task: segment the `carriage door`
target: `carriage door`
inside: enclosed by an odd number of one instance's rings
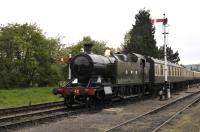
[[[140,62],[141,70],[141,79],[143,80],[141,80],[143,84],[145,81],[145,60],[143,59],[142,58]]]

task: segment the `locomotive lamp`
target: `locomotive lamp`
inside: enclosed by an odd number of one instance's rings
[[[111,55],[111,51],[108,49],[106,49],[104,55],[108,57],[109,56]]]

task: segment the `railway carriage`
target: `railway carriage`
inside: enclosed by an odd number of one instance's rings
[[[172,83],[178,83],[188,80],[192,79],[189,77],[192,77],[191,72],[187,70],[182,66],[177,64],[175,64],[168,62],[167,65],[168,71],[167,75],[168,77],[168,81]],[[164,61],[152,58],[150,59],[150,63],[153,63],[151,69],[152,71],[153,69],[151,76],[155,76],[150,78],[154,78],[152,80],[152,82],[156,84],[162,84],[164,81],[165,63]]]
[[[200,74],[200,72],[194,71],[191,70],[186,68],[183,66],[176,64],[168,62],[167,64],[168,72],[167,74],[169,86],[173,89],[173,88],[182,87],[186,85],[193,84],[193,83],[197,83],[199,80],[200,79],[198,75]],[[165,62],[161,60],[155,59],[151,57],[149,60],[149,61],[151,64],[151,70],[150,79],[152,83],[156,86],[158,86],[162,85],[165,80],[164,70],[165,66]]]

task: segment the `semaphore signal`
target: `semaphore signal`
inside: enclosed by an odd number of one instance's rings
[[[151,19],[149,20],[153,23],[162,22],[165,26],[167,24],[168,20],[167,18],[162,18],[164,19]]]
[[[167,46],[166,41],[166,36],[168,33],[166,31],[166,26],[168,22],[168,20],[165,16],[165,14],[163,14],[163,18],[161,19],[151,19],[149,20],[153,23],[162,22],[163,26],[163,30],[164,40],[164,55],[165,67],[164,71],[166,71],[164,73],[165,77],[165,81],[163,89],[164,93],[166,93],[166,99],[170,98],[170,87],[167,87],[168,80],[167,77],[168,72],[167,63],[167,55],[166,50]]]

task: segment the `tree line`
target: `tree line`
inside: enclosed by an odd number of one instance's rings
[[[59,39],[53,38],[47,38],[38,27],[36,24],[26,24],[19,25],[21,24],[9,24],[5,26],[0,26],[0,83],[0,87],[8,88],[11,87],[25,87],[37,85],[38,86],[45,86],[49,84],[55,84],[61,77],[59,66],[56,62],[54,58],[56,57],[60,42]]]
[[[96,41],[91,39],[91,37],[85,37],[78,43],[68,47],[63,48],[59,38],[48,38],[36,24],[29,24],[27,23],[23,24],[19,24],[15,23],[13,24],[9,24],[5,26],[1,25],[0,30],[0,88],[22,87],[39,86],[48,86],[57,85],[61,81],[65,81],[67,78],[68,69],[68,65],[64,62],[57,61],[59,58],[67,56],[70,54],[74,55],[78,53],[82,48],[84,43],[91,42],[94,44],[93,51],[98,54],[103,54],[106,48],[106,43],[103,41]]]
[[[59,82],[67,80],[68,76],[68,63],[58,61],[58,58],[68,56],[70,53],[73,56],[80,52],[82,47],[86,43],[91,43],[94,45],[92,51],[94,53],[103,55],[106,49],[109,48],[114,52],[116,49],[108,47],[106,41],[98,41],[94,40],[89,36],[84,37],[77,43],[67,47],[63,47],[63,44],[61,44],[60,38],[51,38],[47,37],[39,27],[35,24],[29,24],[27,23],[23,24],[11,23],[13,24],[1,25],[0,28],[0,88],[22,87],[39,86],[47,86],[58,85]],[[163,51],[163,45],[159,49],[156,45],[156,41],[154,38],[155,28],[150,21],[150,12],[147,10],[140,10],[138,14],[136,14],[135,19],[136,20],[134,25],[132,25],[132,29],[125,34],[124,41],[120,48],[120,52],[126,53],[133,52],[148,56],[151,56],[155,58],[162,59],[164,58]],[[174,53],[171,47],[167,47],[167,55],[168,60],[174,63],[180,62],[178,50]]]

